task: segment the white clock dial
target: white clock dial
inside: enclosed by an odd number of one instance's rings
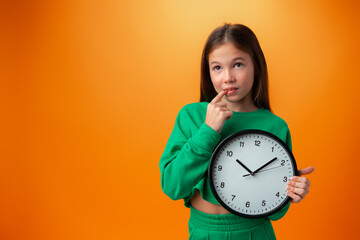
[[[289,198],[287,195],[287,183],[297,172],[296,162],[290,150],[285,143],[275,136],[267,132],[258,130],[246,130],[234,134],[223,140],[214,151],[209,168],[209,173],[210,185],[213,192],[219,203],[232,213],[242,216],[252,218],[264,217],[273,214],[284,206],[288,202]]]

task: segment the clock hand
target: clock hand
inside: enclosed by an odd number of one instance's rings
[[[275,167],[267,169],[265,169],[258,172],[263,172],[274,169],[281,167],[282,167],[282,165],[280,166]],[[249,175],[251,174],[247,174],[243,175],[243,177],[251,176]]]
[[[277,157],[274,158],[260,167],[256,170],[254,171],[252,175],[253,175],[258,172],[262,169],[269,165],[270,164],[274,161],[277,160]]]
[[[249,175],[253,175],[254,173],[250,170],[242,163],[241,164],[240,160],[236,159],[237,162],[251,174]]]

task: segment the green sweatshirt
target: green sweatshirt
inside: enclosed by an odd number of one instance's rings
[[[275,135],[285,142],[292,150],[290,133],[286,122],[266,109],[260,109],[253,112],[233,112],[232,118],[226,121],[220,134],[205,123],[208,102],[199,102],[186,105],[180,111],[176,119],[174,127],[160,160],[161,184],[164,193],[174,200],[184,199],[186,207],[190,207],[190,200],[197,188],[199,190],[203,199],[214,204],[220,205],[212,193],[207,178],[207,171],[211,156],[214,149],[218,143],[228,136],[238,131],[249,129],[257,129],[267,131]],[[282,210],[268,217],[271,220],[277,220],[284,216],[291,204],[287,204]]]

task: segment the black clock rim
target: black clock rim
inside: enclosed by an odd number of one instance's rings
[[[213,194],[222,207],[223,207],[228,211],[238,216],[252,219],[263,218],[274,214],[282,209],[291,199],[288,195],[282,203],[272,210],[264,214],[246,214],[238,212],[227,206],[218,195],[215,188],[213,181],[212,172],[216,156],[222,147],[226,144],[232,139],[241,135],[252,134],[262,134],[274,139],[280,143],[285,149],[290,156],[290,160],[294,166],[295,171],[293,176],[298,176],[298,171],[296,162],[291,150],[280,138],[269,132],[263,130],[255,129],[249,129],[245,130],[241,130],[228,136],[219,143],[215,148],[211,157],[210,162],[208,169],[208,177],[211,190]]]

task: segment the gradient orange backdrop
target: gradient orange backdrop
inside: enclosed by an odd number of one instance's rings
[[[284,0],[174,1],[21,1],[2,1],[0,6],[1,136],[0,187],[0,239],[107,239],[186,239],[189,213],[181,201],[171,201],[161,190],[158,163],[173,126],[176,115],[182,106],[198,100],[201,51],[208,34],[216,27],[226,22],[247,24],[257,35],[268,63],[271,101],[274,112],[286,120],[292,133],[294,154],[300,168],[315,166],[315,172],[309,177],[312,183],[310,193],[302,203],[293,205],[285,217],[273,225],[278,239],[355,239],[360,237],[357,221],[360,213],[358,188],[359,178],[359,100],[360,8],[359,1],[288,1]]]

